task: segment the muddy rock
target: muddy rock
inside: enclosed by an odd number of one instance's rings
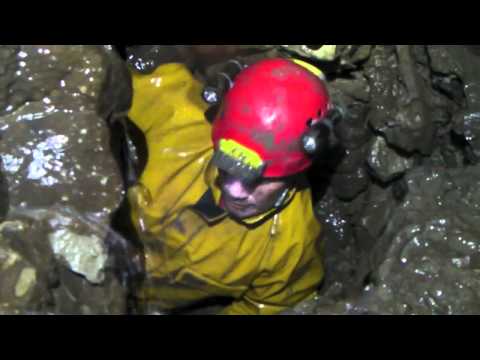
[[[353,102],[346,106],[341,108],[344,115],[341,121],[338,121],[335,127],[335,136],[343,152],[341,158],[337,162],[331,184],[334,192],[338,199],[347,201],[353,199],[359,194],[366,190],[370,182],[370,178],[366,166],[365,159],[368,153],[368,142],[372,135],[366,123],[366,116],[367,108],[357,102]]]
[[[462,80],[465,85],[476,81],[478,78],[479,71],[477,66],[480,61],[478,50],[478,45],[428,45],[428,52],[432,70],[437,73],[454,76]]]
[[[365,199],[366,206],[362,210],[362,214],[356,225],[358,229],[362,226],[369,235],[371,239],[378,239],[384,232],[393,210],[397,205],[394,200],[393,194],[391,189],[381,187],[373,183]],[[365,246],[365,248],[371,248],[370,246]]]
[[[367,116],[369,111],[369,107],[359,102],[355,101],[343,106],[339,105],[338,107],[343,115],[341,120],[337,122],[335,129],[335,134],[342,147],[349,150],[354,150],[359,148],[366,144],[371,139],[372,135],[368,125]]]
[[[367,64],[365,73],[368,77],[372,93],[372,108],[369,118],[370,125],[377,131],[384,135],[388,143],[406,152],[418,152],[428,156],[433,150],[436,129],[431,110],[435,109],[431,85],[431,77],[427,66],[422,62],[425,51],[422,46],[401,45],[394,47],[376,46]]]
[[[372,144],[368,160],[368,164],[374,175],[377,178],[384,183],[387,183],[405,173],[408,169],[412,168],[414,163],[413,159],[402,156],[388,146],[383,137],[376,137]]]
[[[447,279],[444,288],[437,292],[423,285],[427,281],[411,279],[403,272],[412,262],[419,266],[422,260],[429,262],[431,276],[441,278],[445,267],[443,263],[452,261],[442,249],[432,253],[430,242],[425,254],[407,262],[398,253],[404,244],[426,234],[433,221],[426,215],[446,217],[448,208],[455,208],[455,204],[445,205],[447,194],[457,201],[466,196],[451,189],[474,187],[475,177],[473,169],[466,173],[465,164],[475,164],[475,147],[476,122],[471,120],[476,112],[474,85],[469,88],[471,96],[464,96],[463,80],[474,77],[471,70],[468,75],[462,68],[462,63],[445,49],[434,46],[374,45],[368,54],[354,66],[344,66],[328,84],[335,103],[346,109],[350,107],[359,109],[357,119],[364,119],[366,124],[345,121],[336,136],[343,135],[344,156],[331,169],[332,173],[329,186],[318,204],[325,219],[341,219],[332,230],[328,220],[324,225],[327,254],[326,259],[327,277],[317,299],[299,305],[292,313],[342,314],[419,313],[470,313],[475,311],[467,295],[455,303],[454,296],[443,299],[441,307],[435,296],[445,296],[448,288],[453,295],[452,284]],[[371,178],[365,188],[358,181],[366,164]],[[473,150],[469,153],[462,142],[452,135],[452,130],[465,138],[465,142]],[[347,54],[349,46],[338,46],[336,54]],[[432,53],[443,50],[443,59],[432,59]],[[454,261],[465,265],[465,254]],[[455,232],[455,224],[446,226]],[[473,51],[462,49],[469,52],[469,56],[476,56]],[[423,281],[421,286],[416,286],[415,281]],[[439,279],[434,287],[443,284]],[[407,236],[418,229],[416,235]],[[473,64],[470,59],[464,64]],[[356,173],[360,175],[356,178],[351,176]],[[347,189],[349,181],[353,187]]]
[[[120,173],[109,148],[109,131],[104,119],[91,112],[74,112],[68,109],[57,108],[50,113],[48,108],[40,104],[29,104],[10,114],[0,118],[0,122],[3,126],[3,140],[0,144],[0,155],[3,161],[3,169],[8,185],[10,206],[29,208],[44,207],[59,203],[68,206],[72,206],[83,212],[88,212],[97,216],[100,221],[108,222],[110,215],[120,203],[123,193]]]
[[[145,74],[152,73],[158,66],[164,63],[176,62],[181,61],[181,53],[178,46],[170,45],[137,45],[133,46],[127,47],[127,63],[138,72]]]
[[[462,89],[464,96],[456,113],[454,117],[453,129],[456,134],[463,137],[477,157],[479,156],[480,143],[479,139],[480,135],[480,72],[478,69],[480,62],[480,58],[478,55],[477,48],[471,48],[467,46],[443,45],[430,46],[430,56],[436,58],[432,63],[432,67],[438,72],[443,74],[449,79],[451,83],[463,85]]]
[[[357,272],[359,259],[356,257],[355,240],[353,236],[353,229],[351,220],[350,211],[348,204],[338,200],[332,192],[328,192],[316,206],[316,212],[323,225],[323,232],[322,236],[325,243],[325,253],[329,255],[325,257],[325,280],[323,290],[333,297],[339,299],[349,293],[357,291],[358,287],[358,281]]]
[[[375,231],[376,234],[381,233],[379,242],[388,245],[381,264],[371,277],[371,283],[365,287],[363,295],[344,304],[337,304],[336,313],[405,314],[478,314],[479,309],[480,284],[478,280],[479,252],[478,218],[480,167],[476,166],[463,169],[449,169],[441,167],[420,167],[407,174],[408,195],[396,207],[387,209],[389,217],[383,230]],[[319,302],[314,312],[323,313],[329,309]]]
[[[26,314],[30,313],[43,314],[49,313],[58,314],[120,314],[126,312],[126,288],[114,274],[114,254],[103,240],[107,230],[96,223],[83,217],[72,210],[58,207],[53,209],[29,211],[21,209],[11,211],[8,219],[0,225],[2,238],[0,247],[1,259],[1,276],[0,301],[4,310],[8,309],[12,313]],[[53,239],[60,233],[75,234],[83,234],[72,236],[68,239]],[[95,244],[92,239],[98,239]]]
[[[357,255],[361,260],[363,274],[365,282],[370,273],[378,268],[385,258],[385,256],[391,244],[389,238],[381,238],[388,227],[393,211],[397,208],[398,204],[391,188],[387,187],[381,187],[373,183],[364,197],[364,207],[359,211],[354,223],[354,231]]]
[[[370,177],[364,160],[367,147],[362,147],[364,148],[353,150],[345,150],[343,158],[339,161],[331,180],[331,185],[333,192],[338,199],[346,201],[350,201],[367,189],[370,183]]]
[[[453,120],[445,126],[439,127],[441,145],[440,152],[450,167],[461,166],[462,160],[459,161],[458,150],[463,151],[463,163],[474,164],[478,162],[479,148],[479,130],[478,121],[480,110],[480,89],[478,85],[480,78],[480,73],[476,65],[479,61],[478,54],[470,50],[468,46],[440,45],[432,45],[428,47],[435,82],[433,85],[445,93],[455,105],[445,110]],[[451,141],[445,136],[447,131],[451,132]]]
[[[8,219],[0,224],[0,303],[1,311],[5,313],[16,314],[41,311],[48,309],[51,297],[48,291],[48,285],[55,281],[50,275],[54,265],[53,255],[46,244],[36,240],[40,229],[29,221],[17,219]]]
[[[477,258],[479,250],[477,224],[478,215],[476,209],[480,200],[477,190],[480,172],[478,167],[473,167],[463,170],[448,170],[444,168],[419,168],[407,176],[409,194],[392,215],[392,219],[383,237],[391,237],[393,241],[386,258],[375,275],[376,286],[369,289],[366,304],[375,310],[384,312],[422,314],[465,314],[478,313],[479,282],[476,275],[478,263],[471,260]],[[371,306],[376,301],[380,303]]]
[[[366,190],[370,182],[369,180],[369,176],[366,169],[363,167],[358,167],[354,172],[350,173],[343,174],[339,173],[335,174],[332,179],[332,183],[333,191],[336,197],[342,200],[348,201],[353,199],[359,194]]]
[[[0,57],[4,58],[5,71],[0,73],[0,81],[6,84],[4,96],[0,97],[0,147],[1,171],[4,181],[8,212],[4,224],[21,219],[23,232],[15,231],[15,236],[25,249],[20,251],[6,247],[4,251],[10,258],[17,256],[25,271],[19,269],[18,279],[24,279],[24,289],[31,285],[36,291],[24,290],[25,294],[33,294],[31,300],[20,303],[12,298],[6,298],[10,307],[22,312],[27,311],[66,313],[125,313],[126,290],[112,269],[115,260],[106,239],[111,238],[109,226],[113,215],[119,208],[124,196],[124,190],[118,155],[113,149],[110,126],[126,115],[131,103],[131,82],[127,67],[109,46],[49,46],[23,46],[0,46]],[[33,254],[27,249],[37,243],[43,249]],[[44,293],[48,294],[48,307],[43,300]],[[5,286],[11,290],[10,281]]]
[[[119,83],[115,65],[119,66],[112,51],[103,47],[75,46],[20,46],[13,58],[18,69],[8,91],[9,95],[8,102],[3,109],[4,113],[0,118],[0,156],[2,160],[2,171],[8,184],[9,201],[12,207],[34,208],[62,204],[93,214],[101,221],[108,222],[110,214],[115,211],[123,196],[122,182],[117,163],[111,153],[108,120],[112,114],[124,112],[129,106],[129,82],[120,87],[126,95],[116,96],[120,91],[118,86],[109,89],[108,84]],[[24,94],[21,102],[11,100],[18,98],[18,93]]]
[[[358,69],[361,65],[369,59],[372,53],[374,46],[372,45],[337,45],[336,52],[336,56],[339,61],[339,70],[346,71],[344,70],[350,71]]]
[[[356,101],[363,103],[369,102],[370,98],[369,85],[366,79],[361,72],[356,72],[352,74],[353,79],[351,78],[339,78],[335,79],[331,82],[328,85],[330,91],[330,95],[334,98],[334,102],[338,102],[342,103],[342,101],[337,101],[336,98],[338,93],[341,96],[346,96],[351,99],[345,102],[350,103]]]

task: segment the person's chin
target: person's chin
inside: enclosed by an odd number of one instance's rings
[[[251,217],[255,215],[255,213],[252,209],[248,209],[248,208],[243,209],[233,206],[229,206],[228,202],[226,205],[225,203],[225,210],[232,216],[240,220],[245,219]]]
[[[241,211],[235,210],[228,208],[226,209],[229,215],[237,219],[242,220],[249,217],[250,216],[246,213]]]

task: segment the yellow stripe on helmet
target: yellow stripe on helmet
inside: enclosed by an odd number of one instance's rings
[[[292,59],[293,62],[300,66],[304,68],[315,75],[316,76],[323,80],[325,80],[325,76],[323,72],[318,68],[311,64],[301,60],[297,59]]]

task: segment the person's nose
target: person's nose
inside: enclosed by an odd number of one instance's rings
[[[248,189],[241,180],[231,177],[227,177],[224,182],[224,187],[223,185],[224,190],[230,198],[234,199],[235,200],[245,200],[249,197],[250,193]]]

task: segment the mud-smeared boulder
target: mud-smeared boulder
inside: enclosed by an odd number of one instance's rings
[[[479,177],[478,162],[478,93],[478,54],[467,46],[429,45],[374,45],[369,55],[356,65],[339,69],[329,84],[334,101],[346,108],[358,102],[368,109],[366,118],[370,135],[367,145],[344,142],[347,155],[333,169],[330,186],[320,203],[323,216],[327,219],[341,207],[343,214],[336,229],[349,229],[348,232],[330,231],[328,221],[325,225],[327,279],[316,299],[301,304],[290,313],[303,314],[463,314],[478,313],[478,294],[480,287],[476,280],[477,238],[476,190]],[[347,178],[338,175],[355,169],[363,163],[368,165],[370,184],[366,190],[351,198],[346,188]],[[363,287],[360,295],[347,289]],[[367,81],[367,86],[360,90],[363,76]],[[348,243],[348,252],[339,250]],[[348,234],[347,241],[342,237],[337,234]],[[351,276],[341,268],[351,269]],[[340,45],[336,54],[343,54]],[[352,124],[344,123],[347,131]]]
[[[373,141],[368,159],[368,163],[376,178],[385,183],[386,183],[404,174],[408,169],[412,168],[414,163],[413,159],[402,156],[388,146],[383,137],[379,136]]]
[[[458,95],[456,96],[459,107],[454,117],[453,124],[453,129],[456,134],[464,139],[477,158],[473,161],[477,161],[480,154],[480,59],[478,55],[478,47],[474,47],[455,45],[436,45],[429,48],[430,56],[432,59],[432,68],[437,72],[444,75],[443,78],[447,79],[450,87],[446,90],[453,94],[459,86],[464,96],[464,100]],[[452,90],[452,84],[456,85]],[[444,88],[448,86],[443,85]]]
[[[118,166],[111,152],[108,118],[129,108],[129,77],[116,68],[115,56],[111,51],[103,47],[75,46],[19,46],[12,60],[12,68],[17,69],[8,88],[8,101],[0,118],[0,156],[2,160],[2,172],[8,184],[9,201],[12,207],[34,208],[62,204],[76,208],[80,211],[95,214],[101,222],[108,222],[110,214],[118,207],[123,195],[122,181]],[[119,94],[118,83],[127,95],[117,96],[111,94]],[[111,78],[124,77],[113,87]],[[21,102],[14,100],[21,97]]]
[[[18,46],[0,46],[0,61],[4,72],[0,72],[0,83],[5,84],[0,95],[0,146],[1,172],[4,179],[8,214],[3,224],[20,249],[7,245],[4,249],[6,259],[18,258],[18,268],[12,267],[11,273],[0,271],[0,275],[17,280],[2,281],[2,298],[12,311],[28,312],[85,313],[125,313],[126,290],[114,274],[111,266],[115,261],[106,241],[112,216],[118,209],[124,197],[123,181],[117,156],[112,145],[111,125],[126,115],[131,103],[131,82],[127,67],[109,46],[22,45]],[[14,294],[14,285],[25,301],[21,302],[7,294]],[[40,250],[32,252],[38,246]]]
[[[0,269],[1,284],[0,289],[0,300],[4,311],[20,314],[121,314],[126,312],[127,289],[119,278],[115,276],[115,258],[116,254],[105,240],[108,229],[72,210],[64,207],[57,207],[47,210],[28,210],[20,209],[11,211],[8,219],[1,224]],[[59,233],[70,234],[70,238],[57,239]],[[114,241],[126,241],[118,236]]]
[[[449,169],[442,167],[420,167],[413,170],[406,176],[408,195],[396,206],[380,210],[383,214],[378,214],[378,221],[382,224],[371,234],[379,237],[376,247],[382,247],[383,256],[377,269],[371,276],[369,282],[361,296],[342,302],[336,303],[334,307],[325,299],[307,303],[295,310],[298,314],[308,309],[314,313],[363,314],[479,314],[480,285],[478,274],[480,263],[480,235],[478,229],[480,198],[479,188],[480,182],[480,166],[475,166],[464,169]],[[376,228],[368,224],[369,218],[365,217],[362,221],[366,228]]]

